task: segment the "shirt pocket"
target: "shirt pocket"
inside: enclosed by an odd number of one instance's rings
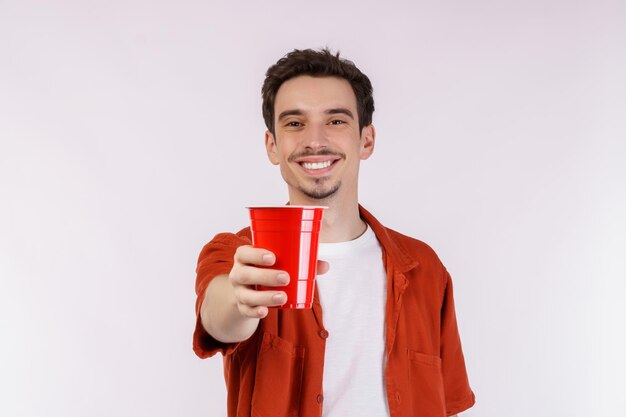
[[[408,371],[409,375],[409,385],[413,414],[422,417],[446,417],[445,396],[442,371],[442,361],[438,356],[428,355],[407,348],[407,353],[409,361]]]
[[[303,374],[304,348],[294,346],[291,342],[269,333],[264,333],[262,339],[256,367],[256,372],[251,405],[253,417],[275,417],[280,416],[295,417],[299,415],[300,402]]]

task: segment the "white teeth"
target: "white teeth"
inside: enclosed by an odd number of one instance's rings
[[[314,163],[310,163],[304,162],[302,165],[305,169],[312,170],[322,169],[330,166],[331,165],[331,161],[326,161],[324,162]]]

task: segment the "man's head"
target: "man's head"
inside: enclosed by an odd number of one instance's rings
[[[319,51],[293,51],[270,68],[263,88],[264,98],[264,115],[269,128],[264,137],[268,156],[273,165],[280,165],[281,173],[289,188],[290,204],[328,204],[332,201],[339,206],[353,205],[357,202],[358,176],[360,161],[369,158],[374,148],[375,131],[371,121],[373,109],[372,88],[368,79],[352,63],[340,59],[326,50]]]
[[[263,101],[262,108],[264,120],[268,130],[275,135],[275,101],[277,92],[285,81],[303,75],[307,75],[315,77],[335,77],[342,78],[349,82],[356,97],[358,116],[359,129],[371,124],[374,110],[373,89],[369,78],[358,69],[351,61],[341,58],[339,54],[333,55],[327,48],[317,51],[310,49],[300,50],[296,49],[285,56],[267,70],[265,79],[262,89],[262,95]]]

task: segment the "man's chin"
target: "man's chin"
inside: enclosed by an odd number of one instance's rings
[[[340,183],[331,188],[315,189],[300,189],[301,192],[306,196],[311,199],[318,200],[326,200],[333,197],[336,194],[340,187]]]

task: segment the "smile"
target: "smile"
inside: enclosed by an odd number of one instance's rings
[[[304,174],[308,176],[318,178],[327,176],[334,170],[338,162],[347,158],[343,153],[333,153],[327,152],[316,155],[305,155],[290,157],[288,162],[293,162],[297,163]]]
[[[319,162],[304,162],[301,164],[305,169],[310,170],[316,170],[323,169],[329,167],[332,163],[334,161],[327,160],[329,161]]]

